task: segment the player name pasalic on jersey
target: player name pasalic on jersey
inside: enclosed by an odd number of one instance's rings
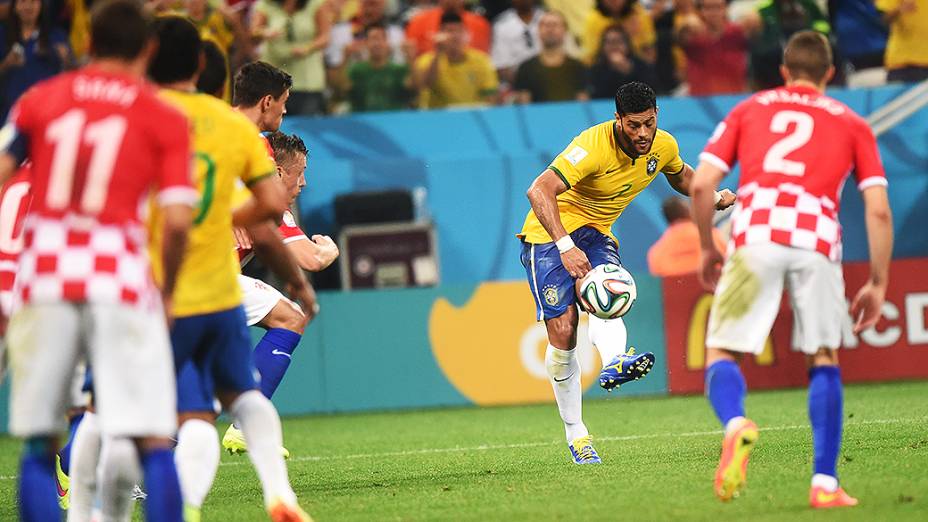
[[[806,93],[801,93],[790,91],[783,89],[776,89],[763,92],[755,96],[755,101],[760,104],[767,106],[777,103],[788,103],[823,109],[835,116],[847,113],[847,108],[841,103],[826,96],[822,96],[817,94],[813,95]]]

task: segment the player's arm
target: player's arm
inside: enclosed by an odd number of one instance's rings
[[[583,276],[592,269],[591,265],[584,252],[575,246],[561,220],[557,204],[557,196],[569,189],[566,180],[549,167],[533,181],[526,194],[537,219],[555,242],[560,253],[563,265],[571,276],[577,278]]]
[[[851,313],[855,320],[854,332],[858,333],[873,326],[879,319],[888,283],[893,241],[893,226],[886,186],[879,185],[866,188],[862,193],[865,209],[865,216],[870,258],[870,275],[868,281],[856,296],[852,304]]]
[[[330,237],[323,235],[315,235],[310,239],[301,239],[286,243],[288,249],[293,255],[302,269],[314,272],[318,272],[323,270],[332,264],[339,257],[339,251],[337,246]]]
[[[670,185],[674,190],[683,195],[689,197],[691,193],[692,180],[694,175],[694,170],[688,164],[684,163],[682,168],[677,174],[664,173]],[[723,210],[734,204],[736,200],[736,195],[731,191],[725,188],[721,191],[715,192],[715,210]]]
[[[702,254],[701,259],[701,268],[698,275],[703,286],[713,291],[721,274],[722,255],[715,246],[712,233],[712,221],[716,206],[716,189],[726,173],[717,166],[702,160],[693,175],[689,185],[693,217],[698,229]]]
[[[162,293],[166,298],[172,296],[176,281],[176,277],[181,265],[187,245],[188,233],[193,221],[193,207],[186,203],[170,203],[162,206],[163,223],[162,228],[162,255],[163,276]]]
[[[269,220],[251,226],[247,229],[252,241],[255,254],[264,261],[267,265],[285,284],[285,289],[289,295],[299,302],[308,320],[312,320],[318,310],[315,293],[309,284],[295,258],[282,240],[275,226]]]
[[[12,115],[0,131],[0,185],[5,184],[16,172],[22,162],[27,158],[28,152],[28,143],[25,134],[22,133],[15,122],[19,115],[19,107],[26,98],[25,94],[23,98],[11,111]]]
[[[275,177],[269,175],[247,185],[253,197],[244,203],[233,211],[233,225],[237,227],[247,227],[264,221],[271,220],[278,222],[283,214],[288,208],[286,194],[283,186]]]

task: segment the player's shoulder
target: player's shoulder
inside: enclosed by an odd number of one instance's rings
[[[658,128],[655,135],[654,144],[660,146],[668,147],[672,147],[676,148],[678,146],[675,137],[669,132],[665,130]]]

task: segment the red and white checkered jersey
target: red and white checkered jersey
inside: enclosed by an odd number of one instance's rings
[[[845,105],[808,87],[794,86],[760,92],[737,105],[717,128],[699,158],[727,172],[740,160],[741,166],[737,203],[733,215],[730,251],[746,244],[773,243],[820,252],[834,261],[841,260],[841,229],[837,219],[842,188],[847,177],[853,171],[860,190],[887,184],[874,135],[864,120]]]
[[[30,171],[27,163],[0,189],[0,312],[5,316],[10,316],[12,309],[14,283],[18,269],[18,260],[23,247],[23,222],[31,200]]]
[[[309,239],[297,224],[291,211],[287,210],[283,214],[281,223],[277,229],[280,234],[283,242],[285,244],[300,240]],[[247,249],[237,248],[241,265],[243,266],[249,262],[254,256],[252,249]]]
[[[125,75],[89,67],[42,82],[27,92],[14,107],[0,140],[3,150],[32,160],[32,202],[24,224],[24,243],[16,289],[24,303],[73,302],[154,306],[158,295],[150,274],[142,212],[150,194],[155,194],[160,204],[195,204],[199,198],[191,183],[191,152],[188,122],[181,113],[162,102],[149,84]]]

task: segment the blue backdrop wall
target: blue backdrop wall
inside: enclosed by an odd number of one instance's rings
[[[443,283],[457,284],[491,280],[514,280],[524,276],[518,260],[518,242],[515,238],[529,207],[523,194],[531,181],[573,137],[588,126],[611,118],[614,110],[609,100],[467,110],[368,114],[334,118],[286,118],[284,130],[301,134],[311,150],[307,187],[299,202],[305,225],[314,232],[333,233],[333,196],[352,191],[423,187],[427,190],[427,204],[438,230]],[[920,204],[928,186],[928,120],[925,109],[879,139],[890,182],[890,194],[896,216],[897,258],[928,253],[928,237],[921,226],[928,221],[928,206]],[[716,124],[741,97],[727,96],[707,98],[659,99],[659,126],[675,135],[685,160],[693,164]],[[637,198],[615,226],[623,261],[634,273],[646,269],[645,253],[664,228],[659,202],[673,191],[659,179]],[[844,226],[846,260],[866,259],[866,244],[859,196],[852,182],[844,190],[841,219]],[[901,85],[869,90],[837,90],[829,93],[865,116],[903,91]],[[724,182],[732,189],[736,185],[737,172]]]

